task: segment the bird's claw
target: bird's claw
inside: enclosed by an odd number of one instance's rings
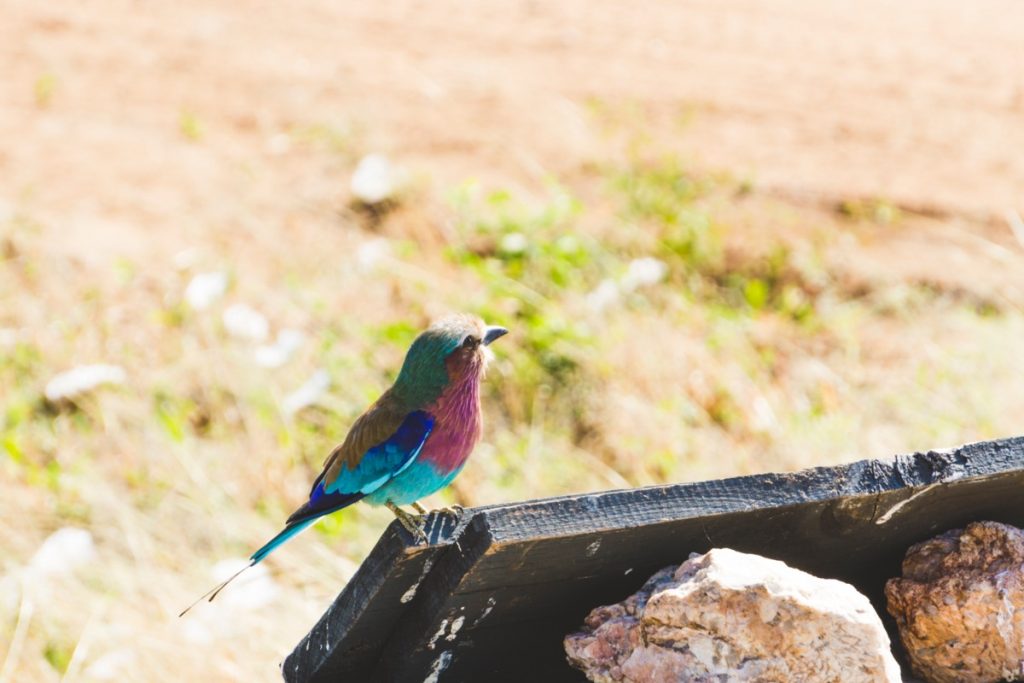
[[[429,539],[422,526],[422,517],[409,515],[409,519],[402,518],[398,518],[403,527],[418,541],[421,541],[425,544],[429,543]]]
[[[443,507],[434,511],[433,513],[446,515],[453,517],[457,523],[464,513],[465,509],[462,505],[454,504],[452,505]]]
[[[410,504],[421,516],[434,515],[432,514],[452,516],[457,521],[461,518],[465,509],[462,505],[455,504],[436,509],[429,512],[419,504],[415,502]]]
[[[423,528],[424,519],[423,515],[412,515],[389,501],[386,506],[393,512],[400,523],[417,541],[421,541],[425,544],[429,543],[429,539]],[[419,510],[419,506],[415,506]]]

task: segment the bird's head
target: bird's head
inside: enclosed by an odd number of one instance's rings
[[[395,384],[395,391],[409,403],[424,406],[432,402],[451,384],[464,379],[479,380],[485,370],[490,351],[487,346],[508,332],[506,328],[486,325],[479,317],[463,314],[456,314],[438,320],[416,338],[409,350]]]

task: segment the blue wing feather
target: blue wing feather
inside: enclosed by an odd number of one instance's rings
[[[326,486],[320,481],[324,494],[343,493],[368,495],[379,488],[413,462],[422,448],[434,425],[434,417],[424,411],[414,411],[407,416],[392,436],[383,442],[369,449],[354,468],[342,466],[335,480]]]
[[[378,489],[410,465],[421,450],[434,425],[434,417],[424,411],[416,411],[409,414],[391,437],[368,450],[355,468],[342,467],[335,481],[327,485],[323,479],[318,479],[311,492],[309,501],[291,515],[287,521],[291,525],[316,518],[352,504]]]

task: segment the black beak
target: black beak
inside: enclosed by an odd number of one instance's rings
[[[505,328],[498,326],[490,326],[486,328],[483,338],[483,345],[488,345],[497,339],[507,334],[509,331]]]

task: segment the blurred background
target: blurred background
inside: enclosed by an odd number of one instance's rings
[[[478,505],[575,492],[803,468],[1024,432],[1024,194],[1024,4],[1010,0],[880,2],[724,1],[380,2],[4,2],[0,29],[0,681],[278,680],[278,664],[337,594],[391,518],[390,512],[355,506],[302,534],[210,604],[178,620],[177,613],[278,530],[350,423],[394,378],[408,343],[433,317],[468,310],[511,329],[486,380],[484,441],[454,486],[426,503]]]

